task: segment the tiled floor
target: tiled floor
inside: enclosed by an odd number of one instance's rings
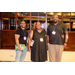
[[[1,62],[16,62],[14,61],[0,61]]]
[[[0,50],[0,62],[15,62],[15,54],[16,56],[15,50]],[[62,58],[61,62],[75,62],[75,51],[63,51]],[[28,52],[27,51],[26,56],[24,60],[24,62],[31,62],[30,58],[31,56],[30,52]],[[49,57],[48,60],[47,62],[49,62]],[[47,53],[47,55],[48,55],[48,54]]]
[[[14,61],[0,61],[1,62],[16,62]],[[29,61],[23,61],[26,62],[31,62]]]

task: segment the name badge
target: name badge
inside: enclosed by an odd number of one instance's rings
[[[57,33],[54,31],[52,31],[52,34],[55,35]]]
[[[40,38],[40,42],[43,42],[43,38]]]
[[[26,36],[24,36],[24,40],[26,40]]]

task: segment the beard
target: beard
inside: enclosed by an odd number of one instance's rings
[[[21,27],[24,28],[26,27]]]
[[[56,23],[58,22],[53,22]]]
[[[24,28],[26,27],[22,26],[20,27]]]
[[[52,21],[55,23],[57,23],[57,21]]]

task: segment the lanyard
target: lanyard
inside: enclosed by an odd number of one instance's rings
[[[43,32],[39,33],[42,38],[42,33]]]
[[[54,26],[54,24],[53,22],[54,31],[58,23]]]
[[[26,36],[26,32],[21,28],[24,33],[24,36]]]
[[[38,31],[37,31],[40,35],[42,38],[42,30],[40,34]]]

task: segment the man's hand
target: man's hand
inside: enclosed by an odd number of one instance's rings
[[[68,44],[64,43],[64,48],[68,46],[66,45]]]
[[[19,46],[18,48],[19,52],[21,49]]]
[[[15,34],[15,40],[18,47],[19,52],[21,49],[19,44],[19,40],[20,36],[21,35]]]
[[[33,31],[32,29],[29,35],[28,44],[28,51],[31,52],[31,50],[30,46],[33,35]]]
[[[66,33],[65,38],[64,49],[67,45],[68,37],[68,32],[64,32]]]

